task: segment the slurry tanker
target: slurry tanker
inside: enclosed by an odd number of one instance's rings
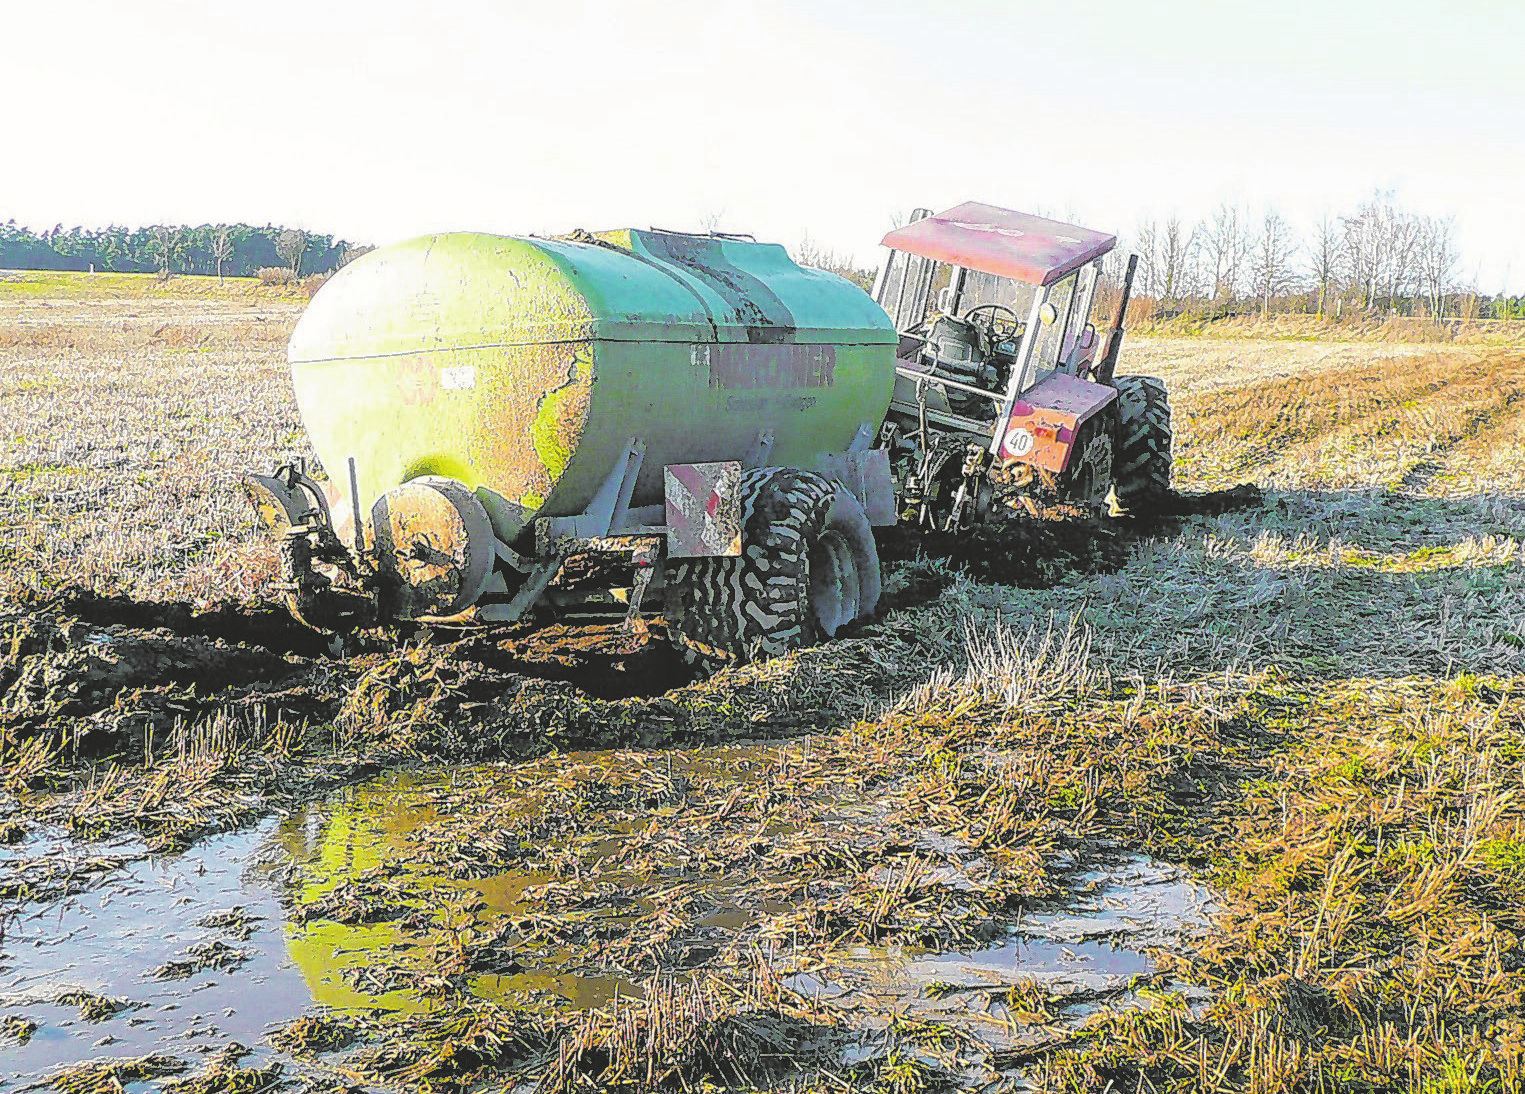
[[[794,263],[783,247],[733,235],[626,230],[548,239],[450,232],[375,250],[344,267],[316,295],[290,337],[289,360],[298,406],[326,478],[297,464],[243,478],[247,494],[280,542],[281,586],[297,618],[334,636],[396,623],[493,625],[552,615],[622,615],[633,628],[656,615],[687,660],[707,668],[783,653],[873,614],[882,584],[873,529],[904,523],[951,532],[1012,518],[1057,501],[1135,512],[1170,487],[1169,401],[1159,379],[1115,375],[1132,264],[1104,350],[1089,313],[1112,235],[972,202],[933,217],[923,210],[883,239],[889,253],[871,296],[844,278]]]

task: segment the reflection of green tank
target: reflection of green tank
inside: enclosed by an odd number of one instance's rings
[[[885,313],[858,287],[835,275],[795,265],[782,247],[729,237],[630,230],[558,240],[459,233],[427,237],[369,253],[339,272],[318,294],[295,329],[289,349],[294,388],[310,438],[332,480],[324,488],[294,467],[245,479],[260,513],[285,540],[283,574],[296,615],[320,629],[340,632],[397,620],[514,621],[537,607],[612,605],[634,625],[647,597],[662,592],[670,633],[694,660],[777,652],[874,612],[880,575],[869,527],[894,523],[893,491],[886,454],[872,449],[894,388],[895,333]],[[624,580],[589,590],[556,581],[567,556],[611,554]],[[765,558],[743,552],[747,535],[757,537]]]
[[[315,839],[310,833],[308,814],[298,811],[283,823],[278,836],[287,854],[304,868],[307,880],[294,895],[303,903],[314,901],[343,884],[391,859],[399,844],[399,813],[380,807],[386,799],[381,795],[362,792],[345,801],[312,806],[321,827]],[[314,1002],[338,1008],[414,1009],[418,1004],[414,996],[400,992],[372,993],[357,989],[345,976],[345,970],[371,966],[379,956],[404,942],[400,931],[393,922],[350,925],[319,918],[286,927],[289,954],[303,974]]]
[[[346,883],[360,881],[363,893],[366,874],[385,863],[403,869],[387,876],[393,892],[421,894],[409,907],[424,918],[405,931],[399,924],[400,914],[376,923],[344,923],[318,916],[286,928],[288,954],[300,970],[316,1003],[340,1009],[420,1010],[429,1007],[429,1000],[407,986],[378,990],[354,982],[357,970],[371,970],[384,983],[391,972],[421,978],[437,974],[437,946],[446,945],[450,928],[463,929],[472,918],[463,915],[448,925],[433,919],[452,896],[460,896],[462,906],[481,903],[475,918],[488,930],[502,917],[517,918],[532,910],[523,890],[553,880],[549,874],[512,870],[496,876],[466,882],[421,875],[408,867],[411,839],[422,825],[436,819],[428,800],[464,776],[453,770],[434,783],[405,775],[386,777],[358,786],[347,798],[316,804],[286,820],[278,834],[284,850],[303,870],[304,882],[295,894],[302,904],[313,903]],[[622,976],[582,976],[559,970],[554,964],[509,974],[481,973],[470,978],[471,991],[486,998],[502,999],[537,990],[565,999],[573,1008],[601,1005],[618,994],[639,995],[638,989]]]

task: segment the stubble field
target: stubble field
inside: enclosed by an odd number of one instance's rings
[[[268,602],[275,560],[233,486],[241,469],[266,467],[305,446],[281,356],[301,303],[231,286],[93,293],[73,282],[27,289],[0,282],[0,827],[0,897],[10,902],[0,954],[0,1084],[40,1081],[60,1090],[177,1090],[754,1087],[909,1092],[1030,1085],[1052,1090],[1515,1090],[1525,1081],[1525,572],[1521,566],[1525,349],[1490,346],[1148,338],[1129,343],[1125,368],[1167,378],[1176,412],[1178,488],[1192,493],[1257,482],[1265,496],[1188,500],[1145,524],[1023,525],[950,563],[903,539],[891,543],[893,609],[854,637],[684,687],[651,653],[603,652],[555,662],[513,635],[376,647],[335,662]]]

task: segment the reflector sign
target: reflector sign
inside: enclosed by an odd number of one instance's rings
[[[669,465],[664,469],[668,557],[696,557],[737,556],[741,554],[741,463],[734,461]]]

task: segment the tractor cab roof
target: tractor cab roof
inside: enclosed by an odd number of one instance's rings
[[[1048,285],[1113,249],[1117,238],[1066,223],[970,201],[890,232],[882,241],[885,246],[966,268],[1043,286]]]

